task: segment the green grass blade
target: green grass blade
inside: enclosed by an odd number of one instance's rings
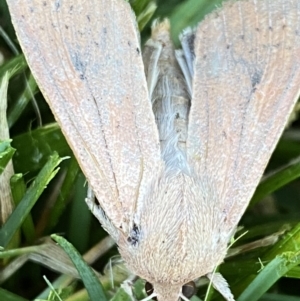
[[[291,163],[263,178],[256,190],[256,191],[250,203],[250,207],[256,204],[257,202],[278,189],[282,187],[288,183],[300,177],[300,157],[291,162]]]
[[[259,299],[277,280],[283,276],[292,268],[300,263],[300,252],[293,253],[292,251],[287,253],[283,254],[276,257],[269,263],[264,267],[262,271],[258,274],[252,282],[243,292],[236,301],[255,301]]]
[[[63,248],[70,258],[74,264],[84,284],[84,285],[88,292],[91,301],[105,301],[107,300],[103,290],[102,286],[97,277],[93,271],[82,258],[78,251],[74,248],[72,244],[62,237],[54,234],[50,236]]]
[[[19,118],[22,113],[24,112],[25,108],[32,98],[32,94],[33,95],[39,91],[38,88],[37,84],[35,80],[31,74],[30,74],[28,79],[26,87],[18,98],[14,103],[12,107],[9,111],[8,113],[7,120],[9,127],[10,128],[14,125]]]
[[[70,190],[74,187],[74,183],[80,171],[79,165],[74,157],[71,157],[68,163],[68,167],[66,175],[64,179],[64,181],[60,189],[60,193],[57,200],[50,213],[50,215],[46,229],[46,233],[50,233],[52,230],[57,224],[67,205],[68,200],[69,201],[68,197],[70,193]],[[80,201],[84,203],[85,194]]]
[[[18,150],[18,156],[14,156],[14,166],[17,171],[24,174],[27,173],[27,177],[33,177],[46,163],[47,158],[55,151],[59,153],[61,157],[72,155],[72,153],[57,123],[51,123],[39,128],[24,133],[14,137],[12,142],[12,146]]]
[[[286,275],[286,274],[300,263],[300,222],[280,240],[263,254],[260,258],[262,263],[266,265],[261,272],[257,275],[258,265],[256,265],[257,261],[253,263],[246,261],[245,264],[239,263],[239,269],[242,269],[248,276],[240,280],[234,287],[235,295],[241,294],[237,301],[247,301],[251,299],[252,301],[257,300],[255,296],[260,296],[265,292],[281,277]]]
[[[125,291],[122,287],[116,292],[116,293],[110,301],[132,301],[132,299]]]
[[[195,26],[206,14],[210,12],[215,8],[217,4],[221,4],[222,0],[189,0],[183,2],[175,8],[170,16],[170,21],[172,25],[171,29],[172,31],[172,37],[177,44],[179,40],[179,34],[186,28],[190,26]]]
[[[300,301],[300,297],[293,296],[289,295],[287,295],[279,294],[281,295],[275,294],[268,293],[261,297],[260,301]]]
[[[0,141],[0,175],[1,175],[5,168],[8,163],[12,157],[15,152],[15,149],[10,146],[10,141]]]
[[[88,247],[88,241],[87,239],[89,235],[92,218],[90,211],[86,205],[85,200],[87,193],[86,188],[87,190],[87,185],[85,177],[80,173],[77,178],[74,190],[74,199],[71,204],[71,208],[69,213],[70,225],[69,235],[68,237],[73,244],[80,253],[84,252]],[[86,189],[82,189],[83,186]]]
[[[0,288],[0,300],[5,301],[28,301],[28,300],[23,298],[8,291],[2,288]]]
[[[21,55],[19,55],[11,59],[2,65],[0,69],[0,77],[1,79],[8,70],[9,72],[10,77],[21,73],[22,72],[27,68],[28,68],[27,63],[25,59],[23,54]]]
[[[20,227],[26,218],[31,209],[36,202],[39,197],[53,177],[55,176],[59,169],[57,167],[63,159],[61,158],[56,153],[50,157],[47,163],[38,175],[29,188],[26,192],[23,198],[16,208],[5,223],[0,231],[0,246],[5,248],[13,236]]]
[[[24,196],[26,192],[26,185],[22,174],[14,174],[11,179],[10,182],[12,194],[15,205],[16,206],[20,203]],[[22,231],[26,239],[27,244],[28,243],[32,243],[34,241],[35,237],[35,227],[30,213],[29,212],[27,216],[24,221],[24,222],[21,227],[22,227]]]

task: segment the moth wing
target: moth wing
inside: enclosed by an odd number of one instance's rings
[[[194,167],[199,178],[209,192],[207,203],[215,202],[220,211],[224,228],[231,229],[237,224],[255,190],[270,157],[281,135],[288,118],[299,95],[300,81],[300,0],[257,1],[242,1],[225,3],[222,9],[210,14],[199,26],[196,32],[192,104],[189,117],[187,148],[187,155],[190,165]]]
[[[122,0],[104,0],[96,1],[66,0],[47,1],[33,0],[9,0],[8,3],[15,28],[30,67],[61,128],[98,200],[101,207],[114,225],[124,231],[132,220],[138,201],[147,185],[158,169],[160,161],[159,139],[148,95],[139,42],[134,16],[128,3]]]

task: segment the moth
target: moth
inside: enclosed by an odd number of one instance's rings
[[[252,196],[298,97],[300,86],[300,0],[250,0],[228,1],[205,18],[194,31],[185,31],[181,36],[182,50],[175,51],[170,38],[168,21],[154,23],[152,36],[145,46],[142,54],[135,18],[128,3],[122,0],[55,0],[51,1],[31,0],[7,0],[16,32],[32,72],[97,198],[97,202],[87,201],[88,206],[117,244],[122,257],[133,272],[148,281],[147,290],[151,298],[156,297],[160,301],[188,300],[190,295],[185,296],[186,287],[190,287],[190,282],[202,276],[208,277],[216,289],[228,300],[235,300],[224,278],[213,270],[224,260],[229,242]]]

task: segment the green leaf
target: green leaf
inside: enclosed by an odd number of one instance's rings
[[[132,301],[132,299],[125,291],[122,287],[121,287],[116,293],[110,301]]]
[[[300,252],[288,252],[290,253],[285,253],[276,257],[264,267],[262,271],[258,274],[252,282],[243,292],[236,301],[255,301],[259,299],[277,280],[283,276],[293,267],[300,264]]]
[[[2,288],[0,288],[0,300],[7,301],[28,301],[28,300],[23,298],[8,291]]]
[[[15,149],[10,146],[10,142],[12,140],[7,141],[0,141],[0,176],[4,170],[6,166],[13,156],[14,152],[15,154],[16,149]]]
[[[170,16],[171,28],[173,41],[174,40],[177,44],[179,40],[179,36],[183,29],[191,26],[195,26],[203,19],[205,15],[212,11],[216,6],[218,4],[222,2],[222,0],[189,0],[183,2],[176,7],[172,12]]]
[[[263,178],[256,190],[254,195],[249,205],[251,207],[268,195],[292,181],[300,177],[300,156],[294,160],[289,164]]]
[[[11,128],[16,122],[19,118],[20,116],[23,112],[25,108],[32,98],[33,95],[39,91],[37,84],[35,80],[31,74],[30,73],[28,80],[26,78],[26,87],[19,97],[18,98],[14,103],[12,107],[9,111],[7,115],[7,120],[9,128]]]
[[[270,293],[268,293],[261,297],[262,298],[258,301],[300,301],[300,297],[293,296],[289,295]]]
[[[13,175],[10,181],[11,188],[13,199],[16,207],[19,203],[20,203],[24,196],[26,192],[26,187],[23,176],[22,174],[16,174],[14,175]],[[34,241],[35,237],[35,233],[34,224],[30,213],[28,213],[28,215],[25,219],[21,227],[27,243],[31,243]]]
[[[137,20],[139,27],[140,32],[148,23],[152,17],[157,7],[155,3],[154,2],[150,2],[146,8],[137,16]]]
[[[68,195],[69,197],[70,191],[74,186],[74,183],[80,171],[79,165],[74,157],[71,157],[68,163],[68,168],[62,185],[60,188],[60,193],[50,213],[50,216],[47,225],[46,232],[50,232],[58,223],[60,218],[66,207],[69,200]],[[78,192],[82,198],[79,202],[85,204],[84,199],[86,194],[86,190],[82,189],[85,194],[84,196],[81,192]],[[78,215],[77,217],[77,223],[78,221]],[[75,189],[77,187],[75,184]],[[84,186],[82,185],[81,189]],[[77,233],[78,235],[78,230]]]
[[[93,271],[82,258],[78,251],[74,248],[72,244],[62,237],[54,234],[50,236],[63,248],[70,258],[74,264],[84,284],[84,285],[88,292],[91,301],[105,301],[107,300],[103,290],[102,286],[97,277]]]
[[[82,252],[87,249],[88,243],[88,239],[92,217],[91,213],[86,204],[85,199],[87,195],[87,191],[86,190],[87,186],[86,179],[81,172],[76,179],[76,183],[74,186],[74,198],[71,204],[71,210],[69,211],[70,225],[69,235],[68,237],[72,242],[78,251]],[[82,189],[83,186],[86,189]]]
[[[27,67],[28,69],[27,63],[25,59],[23,54],[21,55],[19,55],[11,59],[1,66],[0,71],[0,77],[1,79],[8,70],[10,77],[22,73]]]
[[[59,169],[57,167],[63,159],[59,158],[59,157],[56,153],[50,157],[47,163],[38,175],[29,188],[26,192],[23,198],[16,208],[5,223],[0,231],[0,246],[5,248],[13,236],[20,227],[28,215],[31,209],[38,199],[39,197],[53,177],[55,176]]]
[[[132,8],[136,16],[136,20],[138,24],[139,30],[142,31],[142,30],[149,21],[153,15],[157,7],[155,1],[151,0],[129,0],[130,5]]]
[[[267,261],[270,260],[283,253],[290,252],[298,252],[300,249],[300,223],[298,223],[295,227],[288,232],[286,234],[283,239],[279,240],[263,257],[263,261]]]
[[[286,233],[283,239],[280,240],[265,252],[260,258],[263,265],[267,264],[257,276],[257,271],[259,268],[257,259],[255,259],[255,263],[251,265],[249,261],[235,263],[235,269],[239,268],[239,269],[244,271],[245,275],[249,275],[239,280],[234,287],[235,295],[241,294],[237,301],[244,301],[249,300],[250,296],[254,299],[251,300],[257,300],[255,296],[260,296],[270,288],[278,279],[286,274],[300,263],[300,222],[293,229]],[[275,273],[271,277],[270,274]]]
[[[35,175],[34,173],[42,168],[51,154],[55,151],[57,151],[61,157],[72,155],[72,153],[57,123],[52,123],[45,126],[39,128],[14,137],[12,143],[13,147],[17,149],[17,153],[14,157],[14,166],[17,171],[23,173],[27,173],[27,177],[30,170],[29,178]]]

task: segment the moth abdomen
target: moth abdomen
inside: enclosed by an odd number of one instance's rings
[[[152,28],[152,34],[151,39],[147,42],[145,46],[143,58],[145,62],[145,71],[147,79],[149,85],[153,87],[153,92],[150,88],[150,95],[156,122],[158,129],[162,155],[167,165],[177,165],[185,159],[188,117],[190,106],[190,97],[185,80],[175,56],[175,50],[170,35],[170,25],[168,19],[160,23],[155,22]],[[146,62],[151,61],[148,66]]]

